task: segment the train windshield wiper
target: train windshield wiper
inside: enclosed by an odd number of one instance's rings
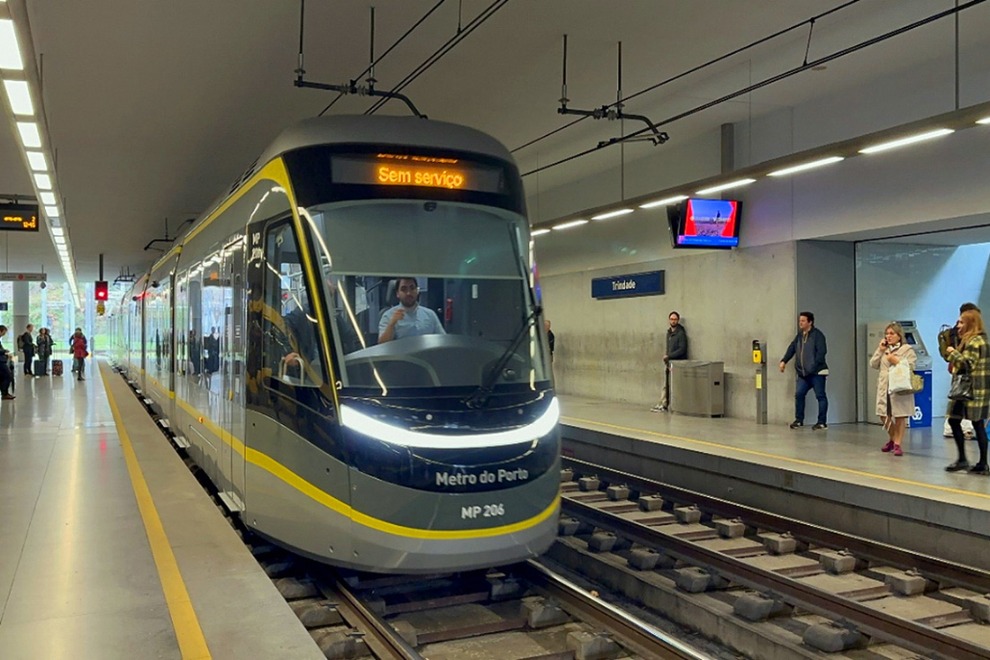
[[[480,408],[486,405],[495,383],[502,375],[504,369],[515,352],[522,339],[529,331],[538,317],[542,314],[542,307],[536,304],[528,316],[523,322],[510,344],[485,377],[481,385],[469,396],[464,399],[464,403],[470,408]]]

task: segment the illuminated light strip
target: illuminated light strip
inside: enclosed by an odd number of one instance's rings
[[[627,208],[617,210],[597,215],[592,217],[591,220],[595,221],[599,221],[606,220],[625,215],[629,214],[634,212],[635,209]]]
[[[559,420],[559,406],[557,399],[553,399],[547,409],[539,419],[521,428],[491,433],[465,434],[461,435],[428,433],[419,432],[391,425],[373,418],[346,405],[341,406],[341,425],[357,432],[393,445],[414,448],[466,449],[505,446],[537,440],[551,432]]]
[[[551,232],[551,230],[547,228],[542,228],[540,229],[536,229],[531,232],[531,236],[533,236],[533,237],[547,234]]]
[[[800,172],[824,166],[842,161],[845,157],[837,156],[833,156],[778,170],[768,173],[768,176],[778,177]]]
[[[581,220],[576,220],[559,224],[552,227],[553,230],[564,230],[570,228],[576,227],[588,223],[588,220],[580,219]]]
[[[947,135],[953,133],[955,129],[942,128],[915,135],[883,143],[859,150],[860,154],[870,154],[888,150]]]
[[[642,209],[648,209],[660,206],[665,206],[682,201],[688,198],[686,195],[679,195],[660,200],[646,203],[639,206]]]
[[[977,124],[986,125],[990,124],[990,116],[989,116],[987,117],[986,117],[976,121]]]
[[[695,194],[700,195],[704,195],[739,187],[745,186],[755,182],[757,180],[750,178],[745,178],[699,190]]]

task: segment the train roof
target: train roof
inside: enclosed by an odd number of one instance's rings
[[[356,143],[425,148],[446,148],[479,153],[512,162],[513,158],[507,148],[494,138],[478,130],[461,125],[409,116],[376,116],[357,115],[321,117],[306,119],[284,130],[258,160],[258,164],[263,164],[283,153],[309,146]]]

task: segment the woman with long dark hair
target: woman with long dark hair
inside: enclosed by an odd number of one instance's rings
[[[972,381],[972,398],[968,400],[950,400],[947,412],[948,419],[958,451],[958,460],[946,467],[946,471],[955,472],[969,467],[964,448],[965,440],[961,426],[961,419],[972,421],[980,454],[979,461],[968,472],[987,476],[990,472],[987,460],[988,440],[985,422],[990,415],[990,352],[984,323],[981,314],[975,310],[969,310],[960,314],[958,323],[960,343],[958,347],[948,346],[946,352],[954,375],[968,373]]]

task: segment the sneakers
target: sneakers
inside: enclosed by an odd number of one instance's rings
[[[895,445],[895,446],[893,450],[893,455],[898,457],[903,455],[903,453],[902,449],[900,445]]]
[[[666,411],[666,407],[658,404],[658,405],[653,406],[650,410],[650,412],[658,413],[660,412],[664,412]]]
[[[814,430],[827,430],[829,426],[825,423],[817,423],[811,428]]]
[[[889,440],[881,449],[882,452],[888,452],[892,451],[895,447],[896,446],[893,440]]]
[[[990,466],[985,463],[978,463],[967,471],[971,474],[984,475],[990,475]]]
[[[789,426],[790,429],[796,429],[804,426],[803,422],[802,421],[794,420]]]
[[[6,394],[1,396],[0,395],[0,400],[11,400],[15,399],[15,395]]]
[[[963,459],[955,462],[946,467],[945,470],[949,472],[955,472],[969,468],[969,464],[967,460]]]

